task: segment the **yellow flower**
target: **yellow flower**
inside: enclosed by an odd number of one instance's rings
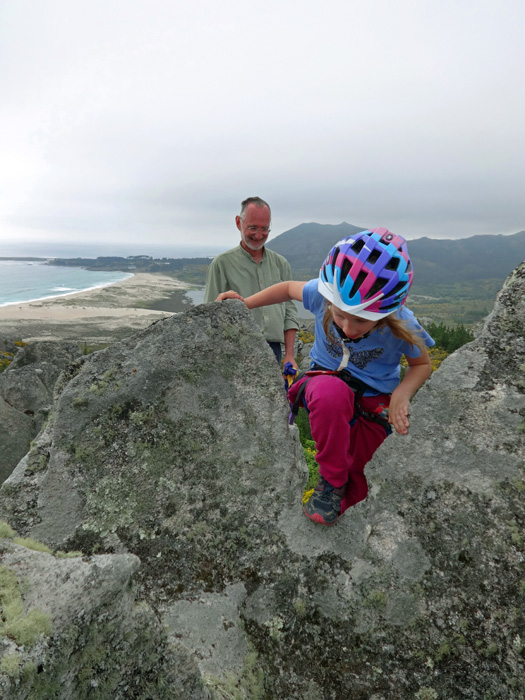
[[[303,493],[303,498],[302,500],[303,504],[307,502],[313,493],[314,491],[314,489],[313,488],[308,490]]]

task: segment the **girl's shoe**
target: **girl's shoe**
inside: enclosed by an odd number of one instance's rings
[[[327,481],[324,477],[320,476],[319,482],[315,488],[314,492],[308,501],[303,507],[304,512],[306,516],[315,522],[323,525],[330,526],[334,525],[338,520],[340,513],[340,502],[346,491],[346,485],[339,488],[335,487]]]

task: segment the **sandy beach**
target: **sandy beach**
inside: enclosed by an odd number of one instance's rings
[[[41,340],[68,340],[93,345],[109,344],[146,327],[158,319],[166,317],[189,306],[183,292],[190,286],[167,275],[139,273],[123,281],[108,286],[87,291],[33,302],[17,303],[0,307],[0,336],[7,339],[28,341]]]

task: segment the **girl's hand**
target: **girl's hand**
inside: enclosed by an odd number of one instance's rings
[[[244,298],[236,292],[232,290],[229,290],[229,291],[222,293],[217,296],[216,301],[220,301],[228,299],[236,299],[240,300],[244,302]]]
[[[388,412],[388,420],[399,434],[407,434],[410,423],[409,420],[409,415],[410,401],[408,396],[395,390],[392,394]]]
[[[410,400],[416,392],[430,375],[432,371],[430,359],[428,352],[425,347],[418,358],[414,358],[406,357],[408,365],[404,378],[392,394],[389,409],[389,421],[399,434],[407,434],[410,423],[408,419],[410,406]]]

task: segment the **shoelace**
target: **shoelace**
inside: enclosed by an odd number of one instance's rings
[[[323,479],[322,486],[322,491],[318,492],[319,494],[317,498],[324,502],[330,503],[334,494],[336,487],[331,484],[327,481]],[[340,498],[339,494],[335,496]]]

